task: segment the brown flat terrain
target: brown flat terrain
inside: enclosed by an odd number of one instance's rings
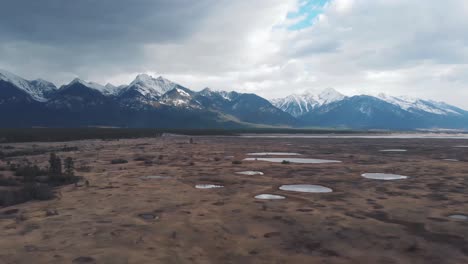
[[[89,180],[89,188],[82,183],[57,188],[58,198],[47,201],[32,201],[0,209],[0,263],[295,263],[468,263],[468,221],[448,218],[452,214],[468,214],[468,148],[453,148],[457,145],[468,145],[467,140],[430,139],[265,139],[226,137],[195,137],[192,145],[186,137],[162,137],[113,141],[90,140],[67,142],[68,146],[78,146],[78,151],[57,154],[62,157],[73,156],[79,174]],[[286,164],[257,161],[244,161],[240,164],[233,164],[232,160],[243,160],[248,152],[298,152],[304,157],[339,160],[343,163],[321,164]],[[334,189],[332,193],[302,193],[277,190],[281,184],[318,184]],[[359,176],[366,172],[382,172],[408,175],[408,179],[392,181],[371,180]],[[266,201],[254,199],[254,195],[263,193],[285,195],[285,200]],[[48,159],[48,153],[26,157],[31,161],[45,167]],[[200,183],[224,184],[224,188],[200,190],[193,187]],[[61,146],[65,143],[35,143],[35,148],[51,148]],[[247,170],[263,171],[264,175],[247,176],[234,173]],[[17,149],[32,149],[32,143],[9,144]],[[162,175],[172,177],[167,179],[140,179],[149,175]],[[406,148],[407,152],[379,152],[380,149]],[[129,160],[127,164],[110,164],[111,160],[118,158]],[[18,162],[25,157],[16,157],[9,160]],[[458,163],[442,159],[459,159]]]

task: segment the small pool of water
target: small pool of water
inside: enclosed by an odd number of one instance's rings
[[[298,153],[282,152],[259,152],[257,153],[249,153],[246,155],[257,156],[293,156],[302,155]]]
[[[385,150],[380,150],[380,152],[407,152],[407,150],[405,149],[383,149]]]
[[[243,171],[241,172],[236,172],[236,174],[249,175],[264,175],[264,173],[259,171]]]
[[[255,197],[256,199],[267,200],[279,200],[287,198],[285,197],[280,195],[266,194],[259,194],[261,195],[256,195]]]
[[[442,159],[445,161],[457,162],[460,160],[454,159]]]
[[[447,216],[452,219],[459,220],[468,220],[468,216],[460,214],[456,214],[452,215]]]
[[[221,188],[225,187],[221,185],[209,184],[199,184],[195,185],[195,188],[200,189],[209,189],[217,188]]]
[[[328,193],[333,191],[332,189],[319,185],[299,184],[295,184],[297,185],[283,185],[279,187],[280,190],[289,191],[301,192],[312,193]]]
[[[285,161],[292,163],[306,163],[311,164],[330,163],[341,163],[341,161],[333,160],[316,159],[306,158],[246,158],[243,160],[248,161],[265,161],[277,163],[281,163]]]
[[[366,173],[362,174],[362,177],[369,179],[386,180],[393,180],[406,179],[409,177],[407,176],[399,175],[395,174],[377,173]]]
[[[159,219],[159,217],[151,213],[143,213],[139,214],[139,217],[145,220],[155,220]]]
[[[168,176],[154,175],[149,175],[151,176],[142,176],[139,178],[145,180],[152,179],[168,179],[172,177]]]

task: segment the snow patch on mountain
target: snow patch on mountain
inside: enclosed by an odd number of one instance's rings
[[[12,84],[27,93],[35,100],[43,102],[47,101],[46,96],[48,93],[52,92],[58,88],[52,83],[39,79],[31,81],[26,80],[14,74],[4,70],[0,70],[0,80],[11,83]]]
[[[422,111],[428,113],[439,115],[461,115],[462,113],[457,112],[453,110],[447,105],[443,103],[440,103],[432,101],[428,101],[416,98],[405,96],[401,96],[397,97],[395,96],[391,96],[381,93],[377,97],[382,100],[399,107],[406,111],[412,112],[417,111]]]
[[[294,116],[297,117],[301,116],[321,106],[342,100],[347,97],[332,88],[327,88],[318,94],[314,94],[309,92],[306,92],[302,94],[293,94],[284,98],[275,99],[271,101],[273,105],[282,110],[289,113]]]
[[[207,87],[208,88],[206,88],[199,92],[200,95],[208,97],[219,96],[223,98],[223,99],[227,101],[231,101],[236,98],[239,94],[233,91],[225,91],[221,90],[217,91],[211,89]]]
[[[177,87],[177,84],[170,81],[162,77],[154,78],[152,76],[145,74],[139,74],[136,78],[126,89],[135,89],[141,94],[147,97],[155,98]]]

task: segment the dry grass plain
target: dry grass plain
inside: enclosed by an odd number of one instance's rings
[[[227,137],[194,137],[194,144],[189,144],[189,137],[170,136],[112,141],[90,140],[66,142],[67,146],[77,146],[78,151],[57,154],[62,157],[73,156],[79,176],[83,176],[90,182],[88,187],[83,184],[63,186],[57,189],[57,198],[49,201],[32,201],[0,209],[0,263],[301,263],[468,263],[468,221],[450,219],[450,214],[468,214],[468,148],[453,148],[457,145],[468,145],[467,140],[433,139],[270,139]],[[343,163],[319,164],[286,164],[257,161],[244,161],[240,164],[233,164],[232,160],[243,160],[247,153],[264,151],[299,152],[304,157],[339,160]],[[317,184],[332,188],[335,192],[319,194],[290,192],[278,190],[281,184]],[[362,178],[361,174],[366,172],[382,172],[408,175],[408,180],[382,181]],[[284,195],[287,199],[272,201],[257,200],[252,197],[263,193]],[[46,166],[48,153],[27,157],[30,161]],[[200,183],[221,184],[224,188],[201,190],[193,187]],[[62,147],[65,143],[40,143],[33,143],[36,148]],[[263,171],[264,175],[247,176],[234,173],[248,170]],[[7,144],[19,149],[31,149],[32,143]],[[407,148],[407,152],[379,152],[380,149]],[[118,158],[129,160],[127,164],[111,164],[111,160]],[[149,175],[171,176],[164,179],[141,179]],[[25,157],[15,157],[12,161],[18,162]],[[458,162],[443,160],[458,158]]]

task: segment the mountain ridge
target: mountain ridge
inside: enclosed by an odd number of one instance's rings
[[[226,100],[225,92],[212,91],[210,95],[219,95],[212,98],[206,94],[189,89],[162,77],[154,78],[146,74],[140,74],[127,86],[102,85],[77,78],[50,93],[44,93],[40,98],[30,89],[28,81],[18,76],[0,79],[0,112],[7,111],[13,113],[8,118],[4,115],[0,117],[0,127],[23,126],[83,126],[92,125],[132,127],[189,127],[194,128],[213,127],[228,128],[263,125],[289,125],[295,122],[293,117],[276,108],[268,101],[254,94],[245,95],[238,93],[229,93],[233,100]],[[252,107],[244,101],[255,101],[254,105],[261,105],[261,108]],[[2,101],[2,92],[5,98]]]
[[[318,126],[369,129],[412,129],[445,128],[468,129],[468,111],[446,103],[403,96],[398,97],[382,94],[376,96],[366,95],[345,96],[332,88],[328,88],[316,94],[309,92],[294,94],[278,99],[268,100],[255,94],[221,91],[206,88],[200,91],[194,91],[160,76],[155,78],[147,74],[139,74],[130,84],[117,86],[110,84],[103,85],[76,78],[69,83],[58,88],[53,83],[40,79],[29,81],[9,72],[0,70],[0,111],[9,111],[13,115],[0,119],[0,126],[74,126],[99,125],[133,127],[168,127],[172,126],[185,127],[227,127],[262,126],[299,127]],[[23,120],[15,122],[15,115]]]

